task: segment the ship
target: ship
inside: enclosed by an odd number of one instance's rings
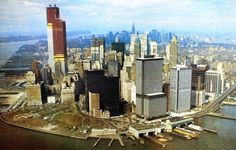
[[[199,126],[192,124],[191,124],[187,126],[189,127],[187,128],[198,131],[203,131],[203,128]]]
[[[192,131],[182,128],[177,127],[173,130],[176,132],[184,135],[190,136],[192,138],[198,138],[199,135],[197,135],[199,134],[193,131]]]

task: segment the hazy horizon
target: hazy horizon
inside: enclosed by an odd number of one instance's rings
[[[46,34],[46,8],[49,4],[53,5],[56,4],[60,9],[61,20],[66,21],[67,31],[82,31],[86,30],[95,33],[102,33],[110,31],[114,31],[131,30],[132,23],[134,22],[136,29],[143,32],[153,30],[151,29],[156,29],[162,33],[162,30],[174,32],[213,35],[221,35],[235,36],[236,32],[235,28],[236,24],[236,12],[234,9],[236,5],[236,1],[230,0],[226,1],[214,0],[204,1],[206,0],[122,0],[118,1],[102,0],[52,0],[48,1],[42,0],[1,0],[0,11],[1,14],[0,19],[0,35],[7,34]]]

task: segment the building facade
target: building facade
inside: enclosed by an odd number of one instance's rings
[[[190,110],[191,92],[191,86],[192,72],[191,68],[189,68],[186,66],[181,65],[177,65],[177,67],[173,68],[170,69],[170,111],[179,113],[181,112],[188,111]]]
[[[176,66],[178,62],[178,43],[177,38],[175,35],[172,40],[170,45],[169,46],[169,52],[170,50],[169,54],[170,52],[169,57],[170,67],[176,67]]]
[[[166,97],[164,93],[162,93],[162,76],[163,58],[140,58],[136,59],[136,114],[143,117],[150,118],[155,118],[166,115]]]
[[[61,65],[63,73],[65,74],[67,71],[67,54],[66,35],[66,22],[60,19],[59,8],[55,6],[51,6],[47,7],[47,31],[48,49],[48,57],[49,55],[48,62],[49,66],[52,68],[52,72],[56,73],[55,72],[55,60],[60,61],[62,65]]]
[[[220,94],[221,92],[221,76],[220,72],[213,70],[208,70],[207,72],[206,70],[205,81],[205,86],[206,94],[210,96],[214,97]]]

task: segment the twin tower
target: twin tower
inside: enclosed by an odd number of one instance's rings
[[[60,19],[59,9],[58,7],[49,5],[49,7],[47,7],[47,27],[48,53],[49,57],[48,59],[48,63],[54,73],[61,73],[61,71],[64,75],[67,71],[67,53],[66,48],[67,50],[66,39],[66,22]]]

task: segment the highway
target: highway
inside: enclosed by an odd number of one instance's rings
[[[207,113],[217,111],[215,110],[219,109],[221,103],[231,94],[236,90],[236,84],[233,85],[223,93],[215,99],[215,100],[211,102],[205,107],[200,111],[194,114],[188,115],[189,116],[194,118],[199,117],[200,117],[207,114]]]

